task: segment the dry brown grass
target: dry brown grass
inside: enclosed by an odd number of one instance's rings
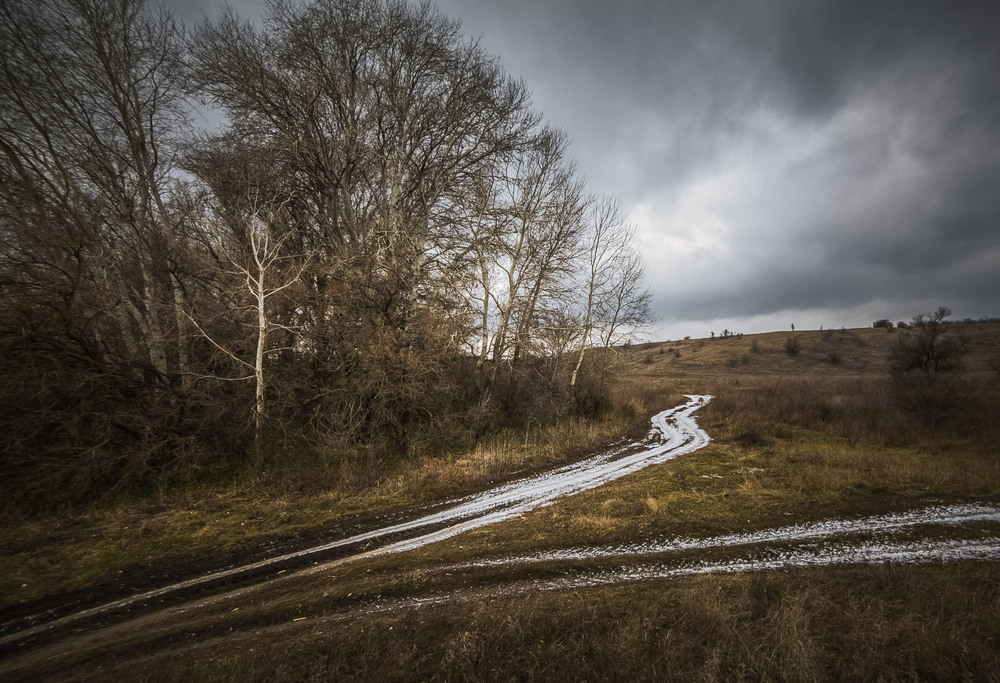
[[[900,410],[898,397],[893,393],[888,372],[892,349],[904,331],[888,333],[883,329],[803,331],[796,333],[803,349],[794,357],[782,349],[786,333],[660,343],[637,349],[633,355],[633,368],[637,378],[657,384],[671,384],[682,392],[712,393],[716,397],[702,413],[724,437],[740,437],[749,443],[768,438],[768,432],[783,425],[797,425],[843,437],[855,444],[861,441],[883,445],[928,445],[935,447],[958,441],[976,448],[994,449],[1000,438],[1000,323],[966,323],[954,325],[951,334],[965,338],[968,351],[959,374],[962,409],[935,434],[912,415]]]
[[[183,648],[117,673],[127,679],[143,680],[154,670],[151,680],[463,680],[584,680],[825,681],[858,680],[999,680],[1000,664],[995,615],[1000,605],[1000,590],[991,564],[971,564],[962,566],[846,568],[751,575],[710,575],[662,583],[570,592],[523,594],[406,610],[336,622],[312,621],[301,626],[224,638],[192,655]]]

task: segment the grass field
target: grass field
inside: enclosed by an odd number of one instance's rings
[[[568,422],[556,427],[504,434],[470,452],[423,458],[380,469],[375,462],[315,467],[291,460],[262,478],[40,520],[7,520],[0,570],[0,593],[9,609],[47,595],[127,578],[156,562],[212,565],[267,539],[308,533],[320,525],[332,534],[344,525],[468,491],[576,458],[646,429],[651,412],[681,402],[686,392],[715,396],[696,418],[714,441],[701,450],[495,526],[485,527],[406,554],[365,560],[205,607],[197,616],[165,614],[138,637],[123,630],[113,645],[90,643],[24,670],[33,675],[113,675],[128,680],[844,680],[1000,680],[1000,572],[995,562],[824,567],[705,575],[569,589],[538,589],[574,568],[558,565],[468,569],[468,563],[537,551],[678,537],[698,538],[836,518],[852,518],[951,503],[1000,503],[1000,324],[956,324],[967,348],[956,405],[946,420],[930,425],[902,407],[886,369],[900,330],[823,330],[661,343],[633,347],[615,399],[629,408],[600,423]],[[996,533],[995,524],[959,530],[937,530],[940,536]]]

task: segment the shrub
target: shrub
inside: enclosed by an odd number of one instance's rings
[[[897,406],[914,416],[924,425],[934,431],[957,417],[962,410],[971,391],[971,385],[963,378],[955,374],[927,372],[909,372],[894,378],[893,387],[893,395]]]
[[[796,336],[790,336],[785,340],[784,349],[789,355],[796,356],[801,352],[801,344]]]
[[[613,354],[595,352],[587,355],[581,368],[576,384],[572,389],[573,408],[577,415],[589,418],[597,417],[606,413],[614,407],[612,391],[617,382],[621,368]]]

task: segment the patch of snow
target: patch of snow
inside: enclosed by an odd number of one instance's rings
[[[541,552],[529,555],[478,561],[466,565],[471,567],[554,561],[564,561],[640,555],[649,555],[691,550],[820,539],[857,534],[883,534],[917,526],[936,525],[954,526],[975,522],[1000,522],[1000,507],[991,505],[962,504],[958,505],[930,507],[912,511],[873,516],[851,520],[829,520],[753,532],[731,534],[700,539],[682,538],[643,543],[598,547],[574,548]]]
[[[803,548],[778,552],[774,556],[755,557],[719,562],[699,562],[678,566],[659,564],[640,566],[629,566],[565,577],[547,582],[537,588],[549,590],[598,586],[715,573],[736,573],[855,564],[884,564],[891,563],[910,564],[943,563],[959,561],[1000,559],[1000,538],[990,537],[976,540],[930,540],[901,543],[868,542],[846,547]]]

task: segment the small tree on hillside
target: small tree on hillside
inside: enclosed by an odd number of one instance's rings
[[[904,336],[900,337],[892,351],[890,366],[897,403],[905,410],[918,416],[924,424],[933,429],[952,417],[959,409],[966,392],[965,384],[956,373],[961,367],[961,360],[967,350],[963,340],[950,332],[950,326],[946,319],[952,314],[949,308],[942,306],[932,313],[915,315]]]
[[[901,337],[894,348],[892,361],[894,373],[900,374],[915,370],[931,373],[945,372],[958,369],[965,351],[964,345],[960,339],[949,333],[949,324],[946,319],[951,315],[951,310],[941,305],[934,313],[916,315],[909,326],[909,332]]]

